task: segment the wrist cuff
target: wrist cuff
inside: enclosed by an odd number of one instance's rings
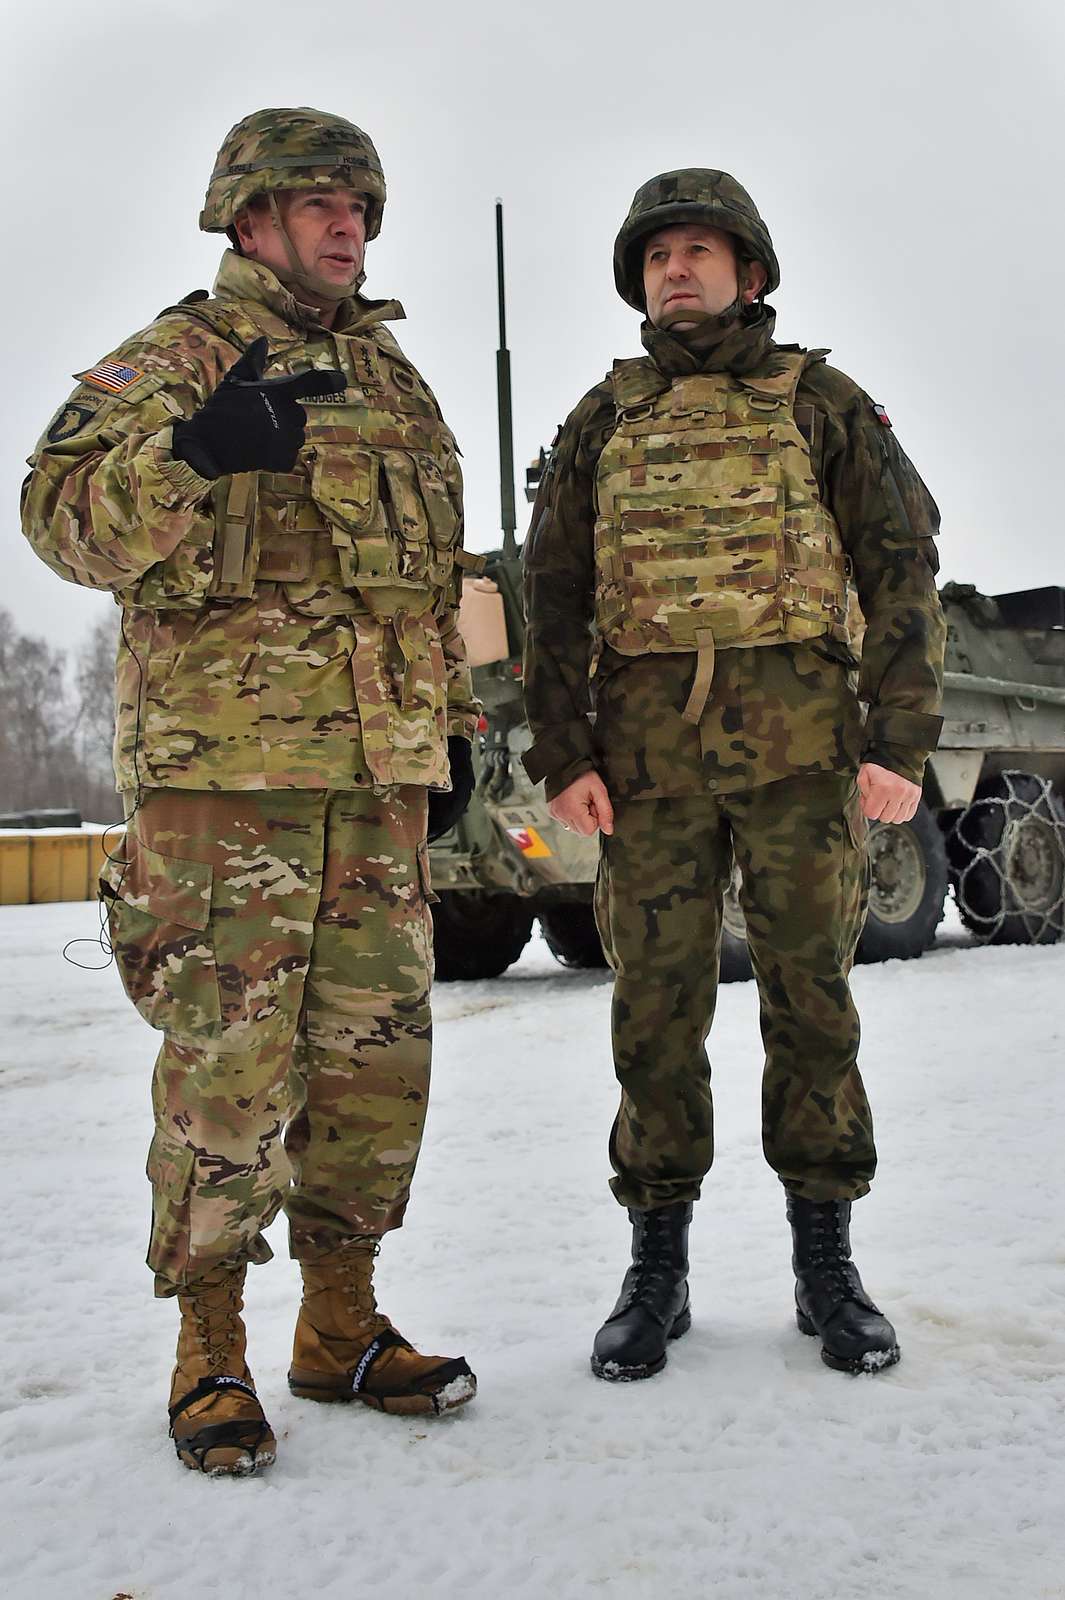
[[[535,783],[551,774],[558,774],[578,763],[584,762],[583,771],[595,765],[591,727],[585,718],[541,736],[522,756],[522,762],[531,781]]]

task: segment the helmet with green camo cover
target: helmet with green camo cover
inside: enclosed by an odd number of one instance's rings
[[[368,135],[343,118],[306,107],[260,110],[241,120],[229,131],[218,153],[200,217],[200,229],[209,232],[225,232],[233,226],[235,217],[256,197],[278,191],[342,184],[367,195],[366,236],[369,241],[379,234],[386,195],[385,181],[378,154]]]
[[[725,230],[740,240],[740,253],[761,263],[768,276],[763,293],[771,292],[779,285],[779,267],[769,233],[748,192],[731,175],[715,169],[683,169],[654,176],[637,191],[614,245],[614,273],[617,290],[625,302],[641,312],[646,310],[643,282],[643,242],[647,236],[663,228],[686,223],[699,223]]]

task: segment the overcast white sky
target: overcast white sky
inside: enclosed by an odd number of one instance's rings
[[[1,603],[17,610],[24,628],[69,643],[107,601],[59,581],[31,553],[19,534],[17,500],[26,455],[81,371],[191,288],[211,284],[219,244],[196,230],[198,213],[219,140],[237,119],[260,106],[308,104],[350,116],[376,140],[390,186],[383,235],[369,250],[367,293],[400,296],[409,316],[398,336],[434,387],[465,454],[469,545],[483,550],[498,541],[498,479],[494,389],[494,196],[506,200],[509,335],[515,386],[515,455],[520,468],[615,356],[638,353],[638,318],[614,295],[611,243],[636,187],[653,173],[684,165],[722,166],[748,187],[772,231],[782,267],[778,337],[833,349],[832,359],[881,401],[942,508],[942,574],[996,591],[1065,580],[1061,503],[1046,475],[1061,453],[1059,413],[1065,351],[1053,293],[1063,256],[1062,116],[1065,9],[1055,0],[933,0],[635,4],[625,1],[352,5],[349,0],[256,1],[99,0],[32,6],[3,1],[4,214],[9,224],[2,268],[9,345],[0,446],[7,558]]]

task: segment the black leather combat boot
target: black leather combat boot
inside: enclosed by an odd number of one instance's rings
[[[667,1340],[679,1338],[692,1325],[687,1280],[687,1240],[693,1205],[688,1201],[645,1211],[629,1210],[633,1228],[632,1264],[625,1277],[617,1304],[595,1339],[591,1363],[594,1375],[612,1381],[634,1381],[652,1376],[665,1366]]]
[[[787,1213],[793,1235],[793,1265],[796,1276],[796,1318],[801,1333],[822,1338],[822,1360],[833,1369],[852,1373],[877,1372],[901,1359],[894,1328],[865,1292],[858,1270],[851,1259],[849,1232],[851,1203],[847,1201],[815,1202],[787,1194]]]

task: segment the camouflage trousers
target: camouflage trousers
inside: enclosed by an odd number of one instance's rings
[[[148,1160],[154,1207],[148,1262],[156,1276],[156,1294],[168,1295],[221,1261],[270,1258],[262,1232],[284,1204],[293,1256],[309,1260],[351,1234],[380,1234],[401,1224],[420,1145],[429,1086],[431,950],[425,788],[405,785],[376,796],[371,790],[240,792],[147,790],[128,821],[125,845],[102,879],[116,961],[127,992],[147,1021],[165,1033],[152,1080],[155,1133]]]
[[[723,892],[730,882],[734,854],[742,873],[741,897],[758,991],[765,1056],[762,1099],[764,1156],[790,1191],[810,1199],[857,1198],[867,1193],[876,1163],[870,1111],[856,1062],[860,1026],[847,981],[867,904],[866,828],[852,775],[817,774],[781,780],[727,796],[622,801],[615,805],[615,833],[604,840],[596,892],[596,917],[615,979],[612,1013],[613,1053],[622,1098],[610,1142],[614,1194],[623,1205],[643,1209],[696,1198],[713,1159],[713,1110],[706,1042],[716,1003]]]

